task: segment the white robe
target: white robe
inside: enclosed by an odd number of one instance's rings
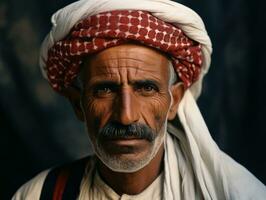
[[[86,169],[81,182],[80,189],[80,193],[76,200],[151,200],[149,199],[156,200],[161,200],[163,195],[163,175],[162,173],[146,188],[140,194],[132,195],[125,194],[119,195],[101,179],[99,175],[95,169],[94,162],[94,158],[88,161]],[[49,171],[50,170],[46,170],[38,175],[19,189],[13,197],[12,200],[38,200],[40,197],[43,184],[46,177]]]

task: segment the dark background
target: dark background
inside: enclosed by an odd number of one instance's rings
[[[50,25],[49,21],[51,14],[61,7],[73,1],[67,0],[20,0],[0,0],[0,131],[1,135],[0,146],[0,200],[10,199],[12,194],[17,190],[19,186],[39,172],[56,164],[69,161],[86,155],[89,151],[89,142],[82,124],[77,121],[67,101],[62,97],[54,93],[42,77],[38,65],[38,57],[40,44],[45,35],[49,31]],[[212,135],[220,147],[235,159],[246,167],[262,181],[266,184],[266,146],[265,142],[266,136],[265,118],[266,108],[265,80],[266,70],[265,63],[266,53],[265,49],[266,43],[264,38],[266,29],[266,5],[265,1],[254,0],[250,1],[238,0],[185,0],[180,2],[192,8],[200,14],[205,22],[208,31],[213,43],[214,50],[211,68],[205,80],[203,92],[198,102],[201,110]]]

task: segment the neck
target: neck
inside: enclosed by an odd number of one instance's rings
[[[131,173],[114,172],[106,166],[99,160],[98,161],[97,165],[101,178],[119,195],[126,194],[131,195],[135,195],[140,193],[146,189],[159,175],[163,168],[163,155],[164,149],[162,144],[159,150],[154,158],[152,159],[150,163],[141,169],[135,172]]]

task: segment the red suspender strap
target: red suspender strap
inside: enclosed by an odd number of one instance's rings
[[[84,158],[84,159],[76,161],[76,162],[55,168],[50,171],[47,176],[44,182],[44,184],[41,193],[40,200],[76,200],[79,194],[80,190],[80,185],[88,159],[89,158]]]
[[[65,168],[65,169],[63,168],[60,172],[57,178],[53,194],[53,199],[51,200],[62,200],[63,193],[65,189],[66,184],[68,180],[70,171],[70,168]]]

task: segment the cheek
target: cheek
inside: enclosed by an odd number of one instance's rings
[[[157,129],[155,130],[159,131],[167,118],[167,114],[170,107],[171,98],[170,95],[166,94],[164,94],[157,97],[153,97],[143,108],[143,114],[141,115],[145,116],[145,120],[151,127]]]
[[[111,114],[112,103],[107,101],[98,100],[91,98],[87,98],[87,99],[84,104],[83,102],[84,107],[84,111],[86,116],[87,124],[89,131],[94,132],[98,130],[104,126],[108,120],[108,119]]]

